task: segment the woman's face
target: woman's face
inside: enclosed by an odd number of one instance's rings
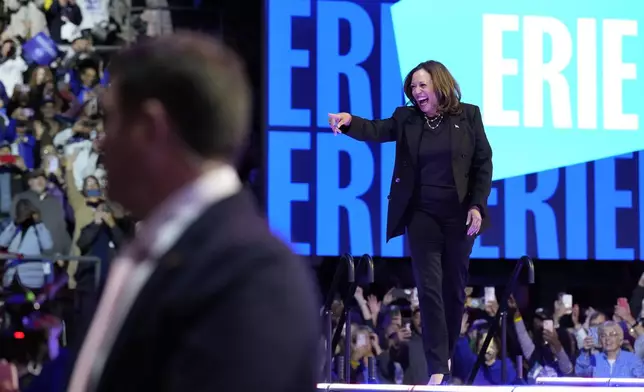
[[[88,190],[100,190],[100,186],[96,179],[92,177],[90,177],[86,179],[85,185],[85,189]]]
[[[47,77],[47,73],[44,67],[39,67],[36,71],[35,81],[37,85],[40,85],[47,81],[46,78]]]
[[[602,347],[604,351],[610,352],[614,352],[621,349],[623,341],[623,335],[616,329],[620,327],[608,327],[601,330],[599,334],[599,339]]]
[[[425,69],[421,69],[412,74],[412,80],[410,85],[413,98],[416,104],[422,112],[432,115],[438,105],[437,99],[435,94],[432,80],[430,75]]]
[[[13,46],[11,42],[6,42],[2,44],[2,48],[1,53],[2,53],[2,57],[7,57]]]
[[[44,119],[52,119],[54,118],[56,113],[55,110],[54,103],[50,102],[48,102],[41,106],[41,113]]]
[[[80,77],[82,82],[84,86],[89,87],[93,85],[97,77],[97,72],[92,68],[85,68],[81,73]]]
[[[487,352],[486,350],[485,357],[486,363],[488,363],[492,362],[497,359],[498,352],[498,348],[496,343],[494,339],[493,339],[488,347]],[[487,335],[487,334],[483,336],[482,336],[479,342],[477,349],[477,351],[480,351]]]
[[[370,338],[369,334],[365,331],[360,330],[357,334],[356,334],[354,342],[353,342],[357,350],[363,350],[363,352],[369,352],[371,349],[371,345]]]

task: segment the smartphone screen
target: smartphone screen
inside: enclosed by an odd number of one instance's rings
[[[50,156],[49,158],[48,171],[51,173],[53,173],[57,171],[59,167],[59,159],[55,156]]]
[[[598,327],[590,327],[589,330],[589,335],[592,337],[594,346],[597,347],[599,346],[599,342]]]
[[[568,309],[572,309],[573,305],[573,299],[572,295],[568,294],[564,294],[563,296],[562,294],[562,302],[565,308]]]
[[[553,320],[544,320],[543,322],[543,326],[544,330],[547,330],[554,333],[554,324]]]
[[[358,334],[356,340],[356,346],[358,347],[362,347],[366,346],[367,342],[367,337],[365,334],[361,333],[362,334]]]
[[[484,292],[484,297],[485,303],[491,303],[496,301],[495,288],[493,287],[485,287]]]
[[[407,299],[411,296],[412,292],[410,289],[395,289],[392,291],[392,295],[394,299]]]
[[[622,297],[618,299],[618,306],[622,307],[623,308],[629,308],[629,304],[627,298]]]
[[[588,334],[584,328],[581,328],[575,331],[575,336],[577,343],[578,347],[583,347],[584,345],[584,341],[588,335]]]

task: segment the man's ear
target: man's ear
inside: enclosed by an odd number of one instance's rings
[[[140,129],[141,136],[146,139],[144,142],[149,142],[150,145],[154,145],[158,142],[162,140],[167,142],[170,139],[172,130],[171,120],[165,108],[161,102],[155,99],[151,99],[142,103],[140,113],[138,116],[137,125]]]

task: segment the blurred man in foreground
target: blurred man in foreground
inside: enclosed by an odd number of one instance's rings
[[[199,34],[183,33],[144,41],[125,50],[111,65],[112,85],[104,98],[105,132],[104,149],[110,196],[143,221],[135,240],[124,248],[114,261],[97,311],[78,357],[69,386],[70,392],[101,391],[249,391],[302,392],[315,390],[317,346],[318,338],[314,285],[305,265],[274,237],[241,185],[232,163],[245,141],[251,117],[251,91],[240,59],[220,42]]]

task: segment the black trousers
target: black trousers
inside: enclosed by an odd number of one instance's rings
[[[462,317],[464,311],[465,289],[468,279],[469,258],[475,237],[468,236],[466,227],[467,209],[459,204],[457,194],[450,192],[440,197],[428,200],[424,198],[414,204],[410,210],[407,231],[412,258],[412,264],[416,283],[421,314],[422,338],[429,375],[436,374],[449,374],[448,361],[453,355],[455,344],[459,336]]]

